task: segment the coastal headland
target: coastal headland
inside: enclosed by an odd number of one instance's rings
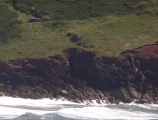
[[[94,99],[98,103],[114,103],[119,104],[120,102],[127,103],[133,102],[138,103],[151,103],[158,104],[158,20],[158,0],[82,0],[30,0],[0,0],[0,96],[7,96],[36,99],[48,98],[53,99],[60,99],[64,97],[67,100],[80,103],[86,100],[89,105]]]

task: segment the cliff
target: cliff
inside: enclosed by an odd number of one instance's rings
[[[102,100],[105,102],[118,103],[122,101],[128,103],[134,101],[138,103],[158,103],[158,51],[158,44],[154,44],[150,45],[143,46],[134,50],[126,51],[122,53],[117,57],[113,58],[107,57],[102,57],[95,59],[95,54],[91,51],[80,51],[74,48],[72,48],[65,50],[59,55],[48,57],[44,59],[28,59],[10,60],[6,62],[0,62],[0,95],[5,95],[10,96],[36,99],[48,97],[49,98],[59,98],[62,96],[66,98],[75,102],[83,102],[83,100],[88,100],[90,101],[96,99],[99,104]]]

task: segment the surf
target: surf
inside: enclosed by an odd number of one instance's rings
[[[42,120],[63,120],[69,119],[76,120],[90,120],[88,119],[98,120],[103,119],[101,120],[108,119],[158,119],[158,105],[152,104],[137,104],[133,103],[127,104],[122,103],[118,105],[116,104],[107,104],[101,103],[103,104],[97,104],[97,102],[93,101],[93,104],[89,105],[86,104],[86,102],[82,103],[76,103],[68,101],[64,99],[40,99],[36,100],[32,99],[14,98],[10,97],[6,97],[2,96],[4,97],[0,97],[0,119],[3,120],[24,120],[22,119],[29,120],[35,120],[33,119]]]

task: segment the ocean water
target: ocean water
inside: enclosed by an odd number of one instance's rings
[[[42,99],[40,100],[25,99],[19,98],[4,97],[0,97],[0,120],[111,120],[120,119],[141,120],[156,119],[158,120],[158,105],[152,104],[136,104],[132,103],[128,104],[123,104],[123,103],[118,105],[112,104],[101,104],[101,105],[94,103],[90,105],[86,105],[86,103],[79,104],[67,101],[59,100]]]

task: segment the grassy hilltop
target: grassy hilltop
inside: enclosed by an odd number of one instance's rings
[[[78,47],[79,49],[90,50],[97,52],[97,56],[115,56],[127,49],[132,49],[146,44],[150,44],[154,43],[158,41],[158,1],[156,0],[78,0],[80,1],[74,0],[17,0],[17,3],[14,8],[11,3],[12,0],[1,0],[0,3],[0,59],[6,60],[6,59],[29,58],[38,58],[60,54],[62,50],[72,47]],[[40,10],[40,15],[44,18],[48,18],[50,21],[44,21],[28,23],[29,19],[32,17],[31,10],[34,6],[35,7]],[[67,33],[77,34],[82,39],[76,43],[71,42],[70,39],[72,37],[67,37]]]

